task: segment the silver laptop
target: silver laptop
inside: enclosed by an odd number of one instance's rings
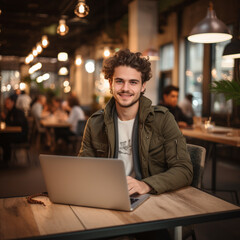
[[[58,203],[93,207],[129,211],[133,210],[147,199],[151,195],[147,194],[129,197],[124,165],[123,161],[118,159],[83,157],[48,155],[40,154],[40,161],[49,197],[52,202]]]

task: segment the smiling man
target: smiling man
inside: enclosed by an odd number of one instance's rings
[[[123,160],[125,166],[129,195],[150,193],[157,194],[177,189],[191,184],[192,178],[192,166],[189,155],[186,149],[186,144],[184,139],[173,116],[166,107],[158,106],[152,106],[152,102],[147,98],[143,96],[146,88],[146,83],[151,79],[151,65],[149,61],[141,56],[141,53],[132,53],[127,49],[118,51],[115,55],[104,62],[103,71],[110,84],[110,90],[113,96],[107,104],[105,108],[93,114],[89,119],[86,126],[80,151],[78,156],[95,157],[102,157],[117,158]],[[169,239],[168,233],[165,229],[158,231],[146,232],[134,235],[134,239],[160,239]]]
[[[110,84],[110,89],[113,96],[107,104],[105,108],[95,113],[89,118],[84,134],[82,145],[78,156],[108,157],[122,159],[124,162],[129,191],[129,195],[136,193],[141,194],[149,193],[158,194],[168,191],[174,190],[191,184],[192,178],[192,166],[189,155],[186,149],[186,144],[184,139],[172,114],[165,107],[159,106],[153,106],[150,100],[143,96],[146,86],[147,81],[151,79],[151,65],[148,59],[142,57],[140,53],[132,53],[128,49],[118,51],[115,55],[104,62],[103,71]]]

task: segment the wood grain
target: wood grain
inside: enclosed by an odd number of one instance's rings
[[[97,209],[91,208],[72,206],[73,209],[76,214],[82,221],[87,230],[88,229],[99,228],[104,227],[117,226],[125,224],[138,223],[148,221],[160,220],[183,217],[192,216],[200,214],[205,214],[233,210],[240,210],[240,208],[234,205],[196,189],[191,187],[187,187],[174,192],[162,194],[158,196],[153,196],[132,212],[123,212],[112,210]]]
[[[221,134],[208,132],[204,132],[197,128],[195,129],[181,129],[183,135],[189,137],[191,137],[199,139],[213,142],[220,143],[233,146],[240,147],[240,136],[230,136],[226,134]]]
[[[38,226],[40,234],[41,235],[42,235],[67,232],[84,230],[84,228],[80,221],[76,217],[69,205],[58,204],[54,204],[46,197],[39,197],[34,199],[40,200],[44,202],[46,206],[41,205],[37,204],[32,204],[31,207],[33,214],[35,220]]]
[[[26,237],[37,236],[39,235],[39,231],[32,212],[31,207],[27,202],[26,199],[21,197],[22,198],[16,198],[0,199],[0,239],[13,239]]]

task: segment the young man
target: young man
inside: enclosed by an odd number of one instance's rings
[[[175,119],[180,127],[186,127],[193,124],[193,119],[192,117],[188,117],[183,113],[181,109],[178,105],[178,102],[179,88],[175,86],[171,85],[167,86],[166,86],[163,91],[163,103],[160,105],[162,105],[169,109],[170,112],[174,115]]]
[[[86,126],[79,156],[109,157],[123,159],[125,166],[129,191],[129,195],[136,193],[141,194],[149,193],[158,194],[168,191],[174,190],[191,184],[192,178],[192,166],[189,155],[187,152],[185,140],[179,129],[173,116],[166,108],[159,106],[151,107],[151,101],[147,98],[143,96],[146,86],[146,82],[151,79],[151,71],[150,62],[141,56],[141,53],[133,53],[128,50],[120,50],[112,57],[106,60],[103,67],[105,78],[109,80],[111,92],[113,96],[106,106],[104,110],[100,110],[90,117]]]

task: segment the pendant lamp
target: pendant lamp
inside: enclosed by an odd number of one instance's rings
[[[240,40],[238,39],[233,39],[230,43],[225,46],[223,53],[223,58],[230,58],[235,59],[240,58]]]
[[[188,40],[192,42],[199,43],[215,43],[225,41],[231,39],[232,37],[228,28],[222,21],[217,18],[214,10],[213,9],[213,5],[210,1],[206,17],[195,26],[190,33]]]

